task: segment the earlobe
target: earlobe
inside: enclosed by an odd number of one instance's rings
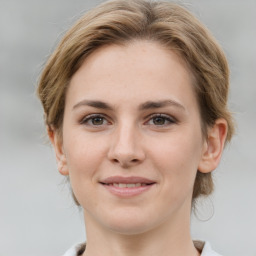
[[[63,149],[63,144],[59,134],[55,131],[57,130],[48,127],[48,136],[55,151],[56,158],[57,164],[58,169],[61,174],[65,176],[69,175],[69,173],[67,165],[67,161],[66,156]]]
[[[225,119],[221,118],[217,119],[215,123],[208,131],[207,141],[204,142],[203,150],[201,159],[198,168],[199,171],[203,173],[207,173],[212,171],[216,169],[220,161],[221,157],[224,147],[227,134],[227,123]]]
[[[68,170],[66,156],[64,155],[62,155],[58,161],[57,159],[58,165],[58,169],[61,174],[65,176],[69,175],[69,171]]]

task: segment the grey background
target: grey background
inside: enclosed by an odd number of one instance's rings
[[[84,227],[82,214],[73,203],[69,192],[69,188],[58,173],[52,149],[47,143],[42,118],[42,109],[35,95],[35,89],[42,66],[65,30],[79,17],[81,12],[94,6],[101,1],[76,0],[35,1],[31,0],[0,0],[0,165],[0,255],[9,256],[47,256],[60,255],[73,244],[84,240]],[[256,137],[255,133],[256,121],[256,110],[255,106],[256,94],[255,78],[256,68],[256,1],[250,0],[185,0],[186,5],[207,25],[224,48],[230,63],[231,73],[231,86],[230,105],[237,121],[237,133],[232,142],[226,149],[221,164],[215,173],[216,192],[208,199],[200,203],[197,218],[193,217],[192,226],[193,237],[209,240],[214,248],[223,255],[242,256],[256,256],[256,169]]]

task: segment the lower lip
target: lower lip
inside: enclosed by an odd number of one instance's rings
[[[124,188],[120,187],[116,187],[112,185],[108,185],[102,184],[108,191],[117,196],[122,197],[130,197],[137,196],[149,190],[153,187],[154,184],[146,185],[147,186],[135,187],[126,187]]]

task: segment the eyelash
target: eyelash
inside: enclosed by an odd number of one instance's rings
[[[164,120],[164,122],[168,121],[167,125],[166,123],[162,124],[158,124],[152,123],[154,124],[148,124],[151,125],[161,127],[163,127],[177,123],[177,120],[174,118],[168,115],[164,114],[154,114],[150,115],[147,119],[149,120],[146,123],[146,124],[150,122],[152,119],[152,121],[157,118],[160,118]]]
[[[81,124],[92,126],[96,126],[94,127],[105,125],[103,124],[92,124],[94,123],[89,124],[90,120],[91,122],[97,118],[101,119],[104,121],[102,122],[107,121],[109,123],[110,123],[105,116],[106,115],[100,114],[92,114],[87,116],[86,116],[80,121],[80,125]]]
[[[150,125],[158,127],[164,127],[177,123],[177,121],[176,119],[165,114],[152,114],[146,118],[147,121],[143,124],[148,125]],[[81,124],[90,126],[95,127],[100,127],[107,124],[111,124],[110,120],[109,122],[105,115],[101,114],[91,114],[89,115],[84,117],[79,123]],[[160,124],[150,123],[152,120],[154,123],[154,118],[156,121],[156,118],[161,118],[164,122],[164,124]],[[92,121],[98,118],[101,119],[103,123],[101,124],[93,124]],[[168,122],[166,125],[166,121]],[[92,123],[89,123],[90,122]],[[105,123],[106,122],[108,123]]]

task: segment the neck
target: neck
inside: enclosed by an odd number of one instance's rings
[[[85,214],[87,237],[86,251],[84,252],[83,256],[135,256],[133,255],[148,256],[152,255],[165,256],[175,255],[184,256],[199,256],[200,254],[194,246],[190,233],[190,215],[186,216],[182,216],[178,213],[172,221],[165,221],[155,229],[138,234],[121,234],[107,229],[103,229],[95,222],[91,218]]]

